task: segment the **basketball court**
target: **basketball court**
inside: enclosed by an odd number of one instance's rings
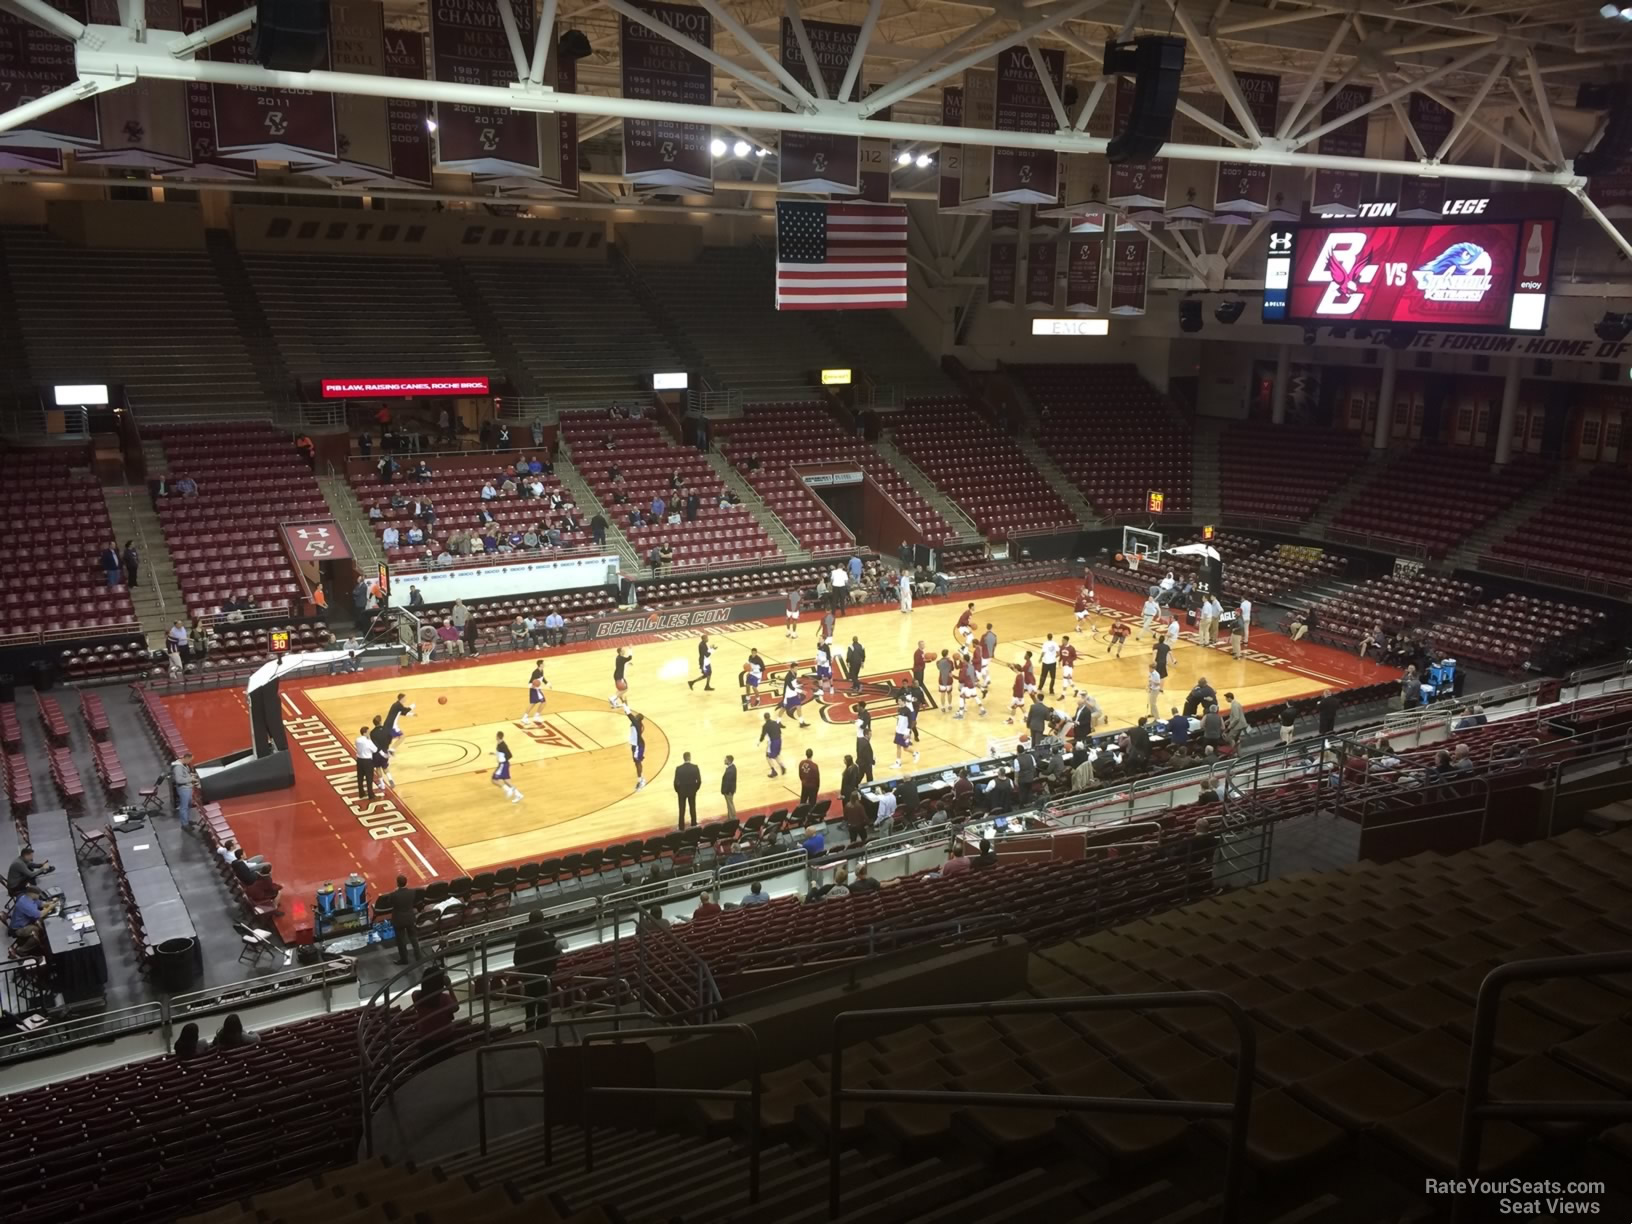
[[[841,678],[823,695],[810,678],[819,620],[807,612],[794,641],[781,623],[745,622],[714,631],[714,692],[685,682],[697,675],[698,630],[632,639],[626,701],[645,718],[645,787],[638,790],[628,742],[629,719],[611,704],[613,646],[597,641],[550,651],[490,653],[463,663],[284,681],[282,704],[296,771],[296,787],[226,801],[222,807],[249,852],[268,855],[288,889],[286,911],[303,909],[317,885],[359,870],[378,892],[400,872],[414,882],[477,872],[674,829],[673,769],[686,751],[702,769],[701,820],[721,818],[718,779],[727,753],[737,758],[739,815],[798,803],[796,765],[808,747],[822,771],[822,794],[833,793],[855,738],[855,705],[865,703],[874,720],[872,737],[880,778],[894,776],[892,686],[909,680],[913,650],[920,639],[936,653],[952,644],[956,617],[972,599],[979,628],[991,623],[1000,638],[985,718],[930,707],[919,716],[918,770],[954,766],[988,754],[993,740],[1012,738],[1021,727],[1005,725],[1016,664],[1051,633],[1079,644],[1076,685],[1097,699],[1115,729],[1145,714],[1152,639],[1141,632],[1131,594],[1101,591],[1108,613],[1090,618],[1101,638],[1076,633],[1072,608],[1075,584],[1063,579],[1033,590],[1011,588],[920,602],[909,615],[887,606],[838,619],[836,652],[858,636],[868,653],[859,697]],[[1185,635],[1173,653],[1161,713],[1178,704],[1200,676],[1252,707],[1376,680],[1380,668],[1340,652],[1258,630],[1241,661]],[[204,759],[242,746],[246,721],[241,690],[228,689],[166,698],[194,752]],[[351,742],[401,691],[414,706],[392,762],[394,785],[371,801],[357,796]],[[785,718],[784,776],[768,777],[759,730],[789,664],[805,679],[807,730]],[[534,658],[542,656],[550,685],[542,724],[521,725]],[[491,780],[495,739],[501,731],[513,751],[512,780],[525,797],[513,804]],[[768,665],[757,708],[742,710],[738,677],[753,647]],[[1134,631],[1119,656],[1106,650],[1105,631],[1114,619],[1130,622]],[[1061,690],[1051,703],[1069,712],[1076,700]]]

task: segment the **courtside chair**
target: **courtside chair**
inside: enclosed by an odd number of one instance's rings
[[[582,887],[588,887],[600,883],[598,878],[602,872],[606,853],[605,848],[596,848],[583,852],[579,874]]]
[[[473,902],[488,900],[493,894],[496,876],[494,872],[481,872],[470,879],[469,900]]]
[[[515,869],[515,876],[512,888],[512,894],[513,898],[521,893],[530,891],[536,894],[539,887],[540,863],[535,861],[523,865]]]
[[[473,890],[472,879],[467,876],[462,876],[448,882],[449,895],[457,898],[463,903],[468,903]]]
[[[574,853],[563,856],[560,861],[559,879],[563,889],[568,882],[578,884],[584,856],[580,853]]]
[[[424,890],[422,900],[425,905],[434,905],[446,900],[450,894],[450,885],[448,881],[440,880],[427,885]]]
[[[538,865],[537,876],[537,884],[540,894],[546,884],[555,885],[559,893],[562,868],[562,860],[558,858],[544,860]]]
[[[491,895],[497,898],[501,897],[508,902],[513,900],[516,889],[518,874],[518,869],[510,865],[499,869],[495,872],[491,888]]]

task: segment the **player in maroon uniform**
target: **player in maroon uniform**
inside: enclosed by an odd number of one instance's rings
[[[1024,670],[1017,666],[1013,683],[1009,718],[1006,719],[1006,723],[1012,725],[1015,721],[1014,712],[1023,706],[1027,687]]]
[[[1117,621],[1110,628],[1106,654],[1110,655],[1114,651],[1116,657],[1120,658],[1123,646],[1131,634],[1131,630],[1127,622]]]
[[[955,634],[963,646],[967,647],[974,635],[974,628],[973,624],[975,608],[975,604],[971,602],[960,615],[955,627]]]
[[[1063,687],[1062,693],[1069,693],[1074,690],[1073,668],[1078,656],[1077,648],[1072,644],[1069,636],[1064,636],[1061,641],[1059,653],[1060,676]]]

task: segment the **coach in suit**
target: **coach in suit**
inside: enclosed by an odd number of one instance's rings
[[[865,650],[858,638],[853,636],[852,641],[846,652],[846,669],[851,685],[850,692],[855,693],[861,693],[861,670],[865,662],[866,654]]]
[[[380,897],[375,904],[375,913],[385,912],[389,914],[394,930],[399,963],[408,965],[407,948],[412,945],[415,960],[421,959],[421,952],[416,929],[418,890],[409,886],[405,875],[397,875],[395,890]]]
[[[686,814],[689,807],[692,828],[697,826],[696,797],[701,785],[701,777],[699,767],[692,762],[689,752],[683,754],[683,762],[675,770],[673,786],[677,796],[678,826],[683,831],[686,826]]]
[[[734,800],[737,787],[737,772],[733,756],[726,755],[723,769],[720,790],[724,803],[727,819],[735,819],[736,815]]]

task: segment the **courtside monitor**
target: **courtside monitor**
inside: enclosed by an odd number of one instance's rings
[[[1273,230],[1267,259],[1264,320],[1312,326],[1351,324],[1491,332],[1540,333],[1545,327],[1557,223],[1545,219],[1495,220],[1481,217],[1428,223],[1372,225],[1344,223]]]

